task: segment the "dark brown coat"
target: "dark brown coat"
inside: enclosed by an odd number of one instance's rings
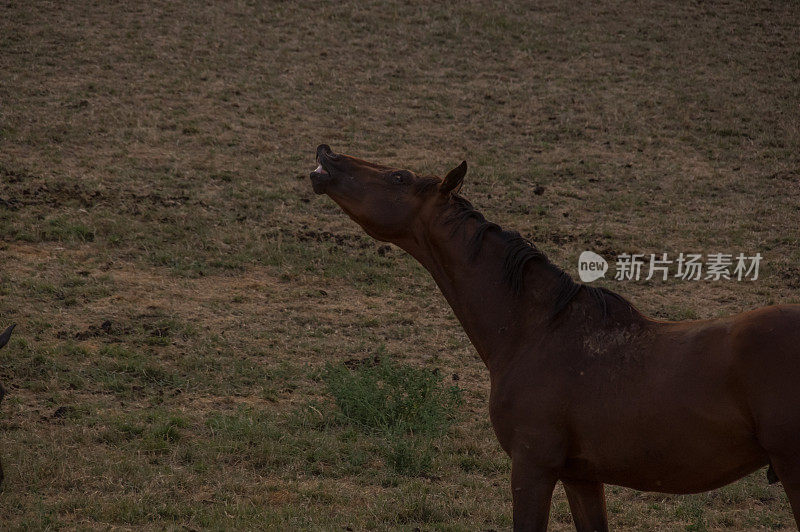
[[[12,332],[14,328],[14,325],[10,325],[0,336],[0,348],[5,346],[9,340]],[[1,382],[0,385],[0,404],[5,394],[5,390],[3,387]],[[4,478],[2,464],[0,461],[0,484],[1,486]]]

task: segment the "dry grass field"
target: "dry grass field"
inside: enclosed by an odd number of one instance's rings
[[[800,302],[800,7],[795,1],[719,2],[421,2],[20,2],[0,2],[0,326],[18,323],[11,343],[0,352],[0,379],[9,391],[0,409],[0,451],[7,475],[0,497],[0,529],[127,529],[502,530],[511,527],[509,462],[496,442],[487,417],[488,374],[428,274],[401,250],[372,241],[327,198],[313,195],[308,178],[317,144],[325,141],[338,151],[440,175],[465,158],[471,166],[463,192],[488,218],[521,232],[574,276],[579,252],[589,249],[602,253],[759,252],[765,257],[757,282],[601,281],[655,317],[677,319],[718,316],[777,302]],[[618,530],[791,530],[795,526],[783,491],[761,472],[706,495],[670,496],[606,487],[611,525]],[[459,390],[444,410],[431,411],[431,433],[365,427],[343,416],[330,377],[357,374],[375,358],[419,381],[432,374],[442,393]],[[551,515],[552,530],[572,529],[567,503],[559,486]]]

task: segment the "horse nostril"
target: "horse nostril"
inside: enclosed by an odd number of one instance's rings
[[[329,146],[325,144],[322,144],[317,147],[316,154],[318,159],[322,154],[329,155],[330,155],[332,150]]]

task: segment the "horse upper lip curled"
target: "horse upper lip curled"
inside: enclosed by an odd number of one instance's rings
[[[317,155],[316,160],[318,164],[317,168],[311,172],[310,177],[313,189],[316,194],[324,194],[328,183],[332,178],[331,174],[325,167],[323,160],[326,155],[325,145],[321,145],[317,150]],[[328,147],[327,152],[331,151]]]
[[[396,180],[398,169],[338,154],[334,166],[325,168],[332,153],[326,144],[316,150],[322,169],[312,174],[315,191],[329,187],[330,197],[370,235],[401,247],[429,270],[489,370],[491,385],[489,409],[494,431],[512,463],[513,522],[515,530],[546,530],[554,485],[562,480],[577,530],[608,530],[603,484],[609,483],[646,491],[673,493],[695,493],[720,487],[770,463],[770,478],[782,481],[796,520],[800,524],[800,324],[800,305],[776,305],[718,319],[672,322],[650,319],[614,292],[576,283],[529,241],[490,222],[459,194],[467,169],[466,161],[443,177],[408,175]]]

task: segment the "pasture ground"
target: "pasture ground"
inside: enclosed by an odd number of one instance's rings
[[[800,9],[795,2],[546,2],[460,3],[345,1],[326,6],[318,2],[6,2],[0,4],[0,325],[19,324],[11,343],[0,354],[0,378],[10,391],[0,410],[0,442],[7,480],[0,497],[1,528],[223,529],[254,528],[479,530],[510,527],[509,463],[496,442],[488,420],[486,371],[427,273],[398,249],[373,242],[328,199],[315,197],[307,180],[320,141],[347,153],[440,175],[465,158],[471,163],[463,193],[490,219],[520,231],[573,275],[579,252],[760,252],[765,256],[758,282],[603,282],[655,317],[678,319],[718,316],[772,303],[800,301],[800,108]],[[463,390],[457,421],[445,435],[398,449],[388,437],[332,421],[335,410],[321,376],[326,364],[377,356],[431,370]],[[793,529],[792,515],[780,486],[768,486],[763,471],[707,494],[677,497],[606,487],[611,523],[616,530]],[[551,529],[572,529],[566,498],[559,487],[552,506]]]

